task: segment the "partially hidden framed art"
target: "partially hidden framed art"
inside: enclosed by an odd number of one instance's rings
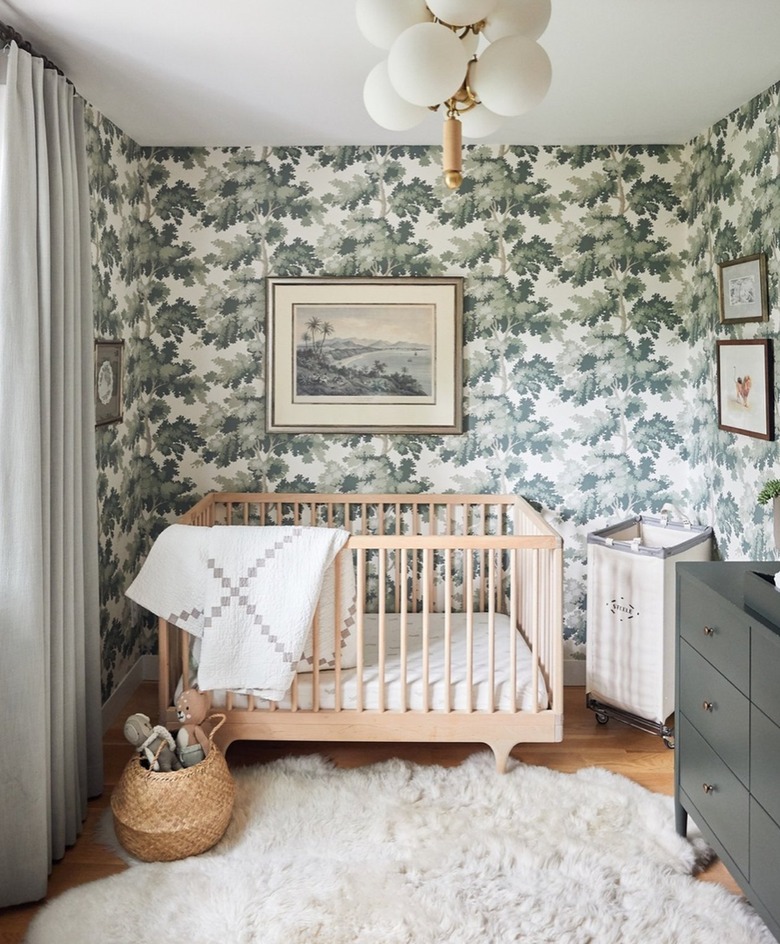
[[[724,324],[764,321],[768,319],[767,266],[766,256],[763,252],[730,261],[718,263],[719,280],[720,322]]]
[[[720,429],[766,440],[774,440],[773,354],[771,341],[766,339],[748,340],[720,340],[716,341],[718,400],[718,425]]]
[[[463,281],[462,277],[336,278],[267,278],[266,359],[266,426],[269,432],[461,434],[462,430],[462,345]]]
[[[119,422],[122,418],[122,387],[124,342],[112,340],[96,340],[95,345],[95,372],[94,381],[95,425],[99,426]]]

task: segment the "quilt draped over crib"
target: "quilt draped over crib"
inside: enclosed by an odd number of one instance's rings
[[[334,646],[341,645],[354,618],[354,574],[351,564],[340,567],[337,590],[333,570],[334,560],[349,538],[349,532],[338,528],[271,526],[197,527],[171,524],[157,539],[140,571],[125,593],[130,599],[201,639],[198,685],[202,690],[221,689],[250,692],[272,701],[281,700],[290,687],[302,657],[304,661],[317,606],[332,608],[340,601],[339,621],[342,639],[333,639]]]

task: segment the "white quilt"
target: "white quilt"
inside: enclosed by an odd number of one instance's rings
[[[325,528],[235,526],[206,528],[172,525],[161,534],[126,594],[145,608],[201,638],[199,685],[203,689],[251,690],[270,700],[283,699],[304,653],[326,573],[350,536],[346,530]],[[342,594],[343,609],[348,620],[351,601]],[[341,572],[352,572],[346,565]]]

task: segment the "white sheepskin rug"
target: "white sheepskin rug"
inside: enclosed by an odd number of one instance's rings
[[[192,944],[376,944],[676,944],[775,944],[772,937],[748,905],[721,887],[697,881],[691,876],[709,853],[701,842],[691,843],[675,835],[672,801],[602,769],[588,769],[572,775],[516,764],[504,775],[496,774],[492,755],[480,752],[455,769],[393,761],[353,770],[337,769],[320,757],[291,758],[238,772],[235,814],[224,840],[204,855],[172,863],[135,864],[123,873],[65,892],[37,914],[26,939],[31,944],[130,944],[172,941]]]

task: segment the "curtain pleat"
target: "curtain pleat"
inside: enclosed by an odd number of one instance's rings
[[[13,44],[1,54],[0,77],[4,76],[0,114],[0,482],[4,496],[0,548],[0,692],[6,744],[14,746],[0,766],[0,906],[43,898],[52,861],[61,857],[81,831],[88,797],[102,790],[96,488],[92,378],[93,339],[90,266],[90,229],[83,105],[65,80]]]

